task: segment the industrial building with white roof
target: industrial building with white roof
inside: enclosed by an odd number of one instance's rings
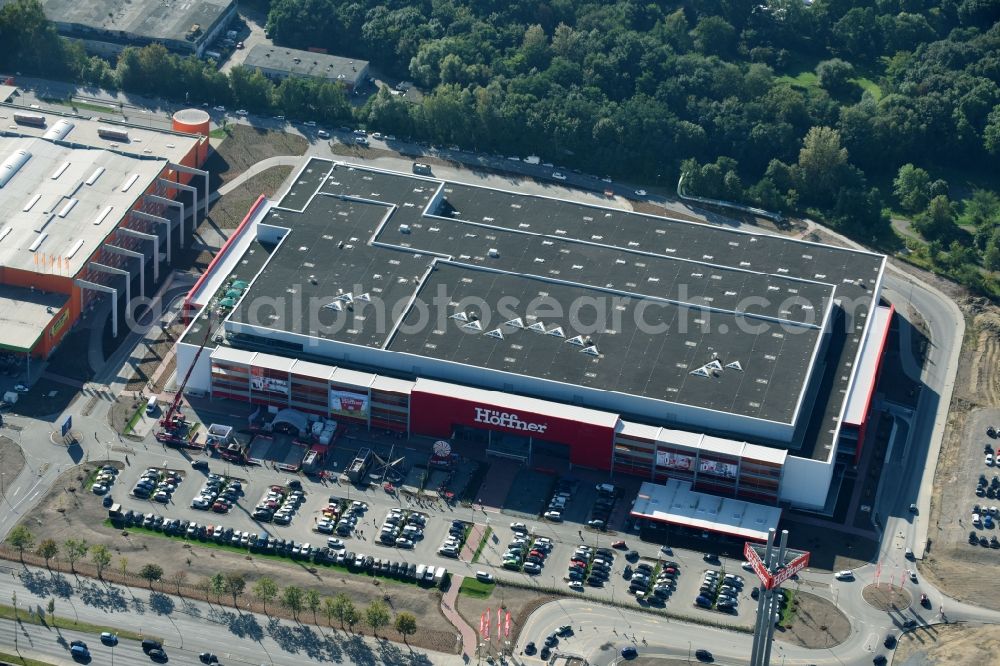
[[[142,128],[106,120],[59,114],[0,103],[0,208],[6,212],[0,231],[0,349],[24,357],[46,358],[96,299],[110,297],[117,307],[112,308],[113,330],[117,335],[118,319],[131,296],[146,292],[146,280],[158,281],[160,262],[170,260],[174,244],[184,243],[194,217],[207,200],[207,173],[200,168],[207,156],[207,136]]]
[[[848,401],[871,391],[891,313],[879,301],[885,259],[882,255],[531,195],[311,158],[278,203],[260,199],[187,300],[193,321],[177,349],[179,374],[189,368],[204,340],[209,348],[199,356],[188,386],[222,398],[356,422],[370,427],[480,443],[492,455],[532,462],[546,460],[634,475],[659,483],[672,479],[690,484],[672,495],[690,499],[703,492],[744,502],[828,510],[840,483],[834,471],[854,461],[861,444],[841,436],[841,420]]]

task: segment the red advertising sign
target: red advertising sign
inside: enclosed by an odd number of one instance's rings
[[[773,577],[772,587],[777,587],[807,566],[809,561],[810,552],[804,552],[793,560],[783,569],[776,573]]]
[[[753,570],[764,585],[765,589],[771,589],[773,585],[772,575],[767,570],[762,560],[752,546],[750,542],[746,542],[744,549],[744,556],[751,565]]]

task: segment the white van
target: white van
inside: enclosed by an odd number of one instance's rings
[[[428,567],[423,564],[418,565],[416,570],[415,577],[417,581],[423,580],[426,571]]]
[[[595,485],[598,492],[609,494],[615,494],[615,487],[610,484],[603,483]]]
[[[157,410],[157,403],[156,396],[152,396],[147,400],[146,413],[149,417],[155,414]]]

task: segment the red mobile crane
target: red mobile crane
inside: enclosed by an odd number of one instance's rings
[[[208,322],[206,322],[206,334],[197,351],[192,362],[179,386],[172,402],[159,423],[160,428],[155,434],[155,438],[161,443],[172,446],[198,448],[192,445],[188,437],[188,423],[180,408],[180,404],[183,398],[183,394],[190,377],[209,339],[211,329]]]

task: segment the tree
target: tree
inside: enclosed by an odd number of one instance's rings
[[[841,146],[839,131],[828,127],[813,127],[808,131],[799,154],[798,166],[799,170],[799,185],[812,202],[822,205],[829,205],[839,188],[843,183],[845,169],[848,165],[848,154],[846,149]]]
[[[162,567],[160,565],[153,563],[148,563],[142,567],[139,573],[140,577],[148,581],[151,590],[152,588],[152,584],[162,578],[164,572]]]
[[[929,203],[926,210],[914,219],[913,225],[924,238],[931,240],[947,241],[952,239],[957,232],[956,215],[954,207],[947,197],[942,195],[933,198]]]
[[[1000,271],[1000,226],[993,233],[991,237],[987,242],[983,257],[983,261],[986,268],[993,271]]]
[[[50,559],[54,557],[58,554],[59,550],[58,546],[54,540],[50,539],[44,539],[39,545],[36,551],[36,554],[44,558],[46,568],[50,567],[49,566]]]
[[[305,594],[305,604],[313,614],[315,623],[317,614],[321,606],[321,597],[318,591],[314,589],[308,589]]]
[[[96,567],[98,578],[101,579],[105,568],[111,564],[112,556],[108,548],[101,544],[96,544],[90,548],[91,559]]]
[[[924,170],[909,163],[901,166],[896,177],[893,182],[893,191],[904,211],[916,213],[925,209],[930,199],[929,193],[930,181],[930,175]]]
[[[707,55],[718,55],[723,56],[732,52],[736,39],[736,31],[733,26],[721,17],[712,15],[701,18],[691,32],[695,48],[700,52]]]
[[[385,602],[379,599],[375,599],[365,608],[365,623],[372,629],[373,633],[376,637],[379,629],[385,626],[390,622],[391,618],[390,610]]]
[[[282,591],[281,602],[284,607],[291,611],[295,620],[298,620],[298,615],[303,608],[304,594],[303,590],[296,586],[288,586]]]
[[[226,584],[226,576],[220,572],[213,575],[209,580],[209,588],[211,593],[215,594],[217,601],[221,603],[221,596],[227,591]]]
[[[123,578],[127,578],[128,574],[128,558],[125,556],[119,556],[119,567],[121,574]]]
[[[47,606],[47,613],[50,618],[54,621],[55,611],[55,601],[54,597],[49,599]]]
[[[342,630],[348,618],[351,614],[358,615],[352,601],[345,593],[341,592],[336,595],[332,601],[334,611],[334,615],[340,622]]]
[[[34,547],[35,541],[33,534],[24,525],[17,525],[10,533],[7,538],[8,543],[19,551],[20,558],[23,563],[23,552]]]
[[[394,626],[395,626],[396,631],[404,637],[404,642],[408,642],[407,637],[417,632],[417,624],[415,616],[408,612],[401,612],[396,617]]]
[[[323,612],[328,622],[328,626],[332,626],[332,621],[334,617],[337,617],[337,610],[335,598],[325,597],[323,600]]]
[[[180,595],[182,586],[185,582],[187,577],[187,572],[184,570],[176,570],[170,577],[176,588],[178,596]]]
[[[851,80],[855,75],[853,65],[838,58],[821,61],[815,69],[821,87],[828,91],[832,95],[842,95],[856,86]]]
[[[262,602],[265,614],[267,612],[266,607],[268,602],[274,599],[278,593],[278,587],[274,580],[269,577],[265,576],[258,579],[253,586],[253,593],[256,598]]]
[[[351,603],[345,607],[343,611],[343,621],[347,626],[349,630],[353,631],[354,627],[360,620],[360,613],[354,605],[355,604]]]
[[[244,576],[237,572],[231,572],[226,574],[225,579],[225,587],[227,592],[232,595],[233,601],[233,605],[237,606],[237,597],[242,594],[246,586],[246,581]]]
[[[64,543],[63,549],[66,559],[70,564],[72,573],[75,573],[75,562],[85,557],[88,551],[89,547],[87,543],[84,539],[79,539],[69,538]]]

